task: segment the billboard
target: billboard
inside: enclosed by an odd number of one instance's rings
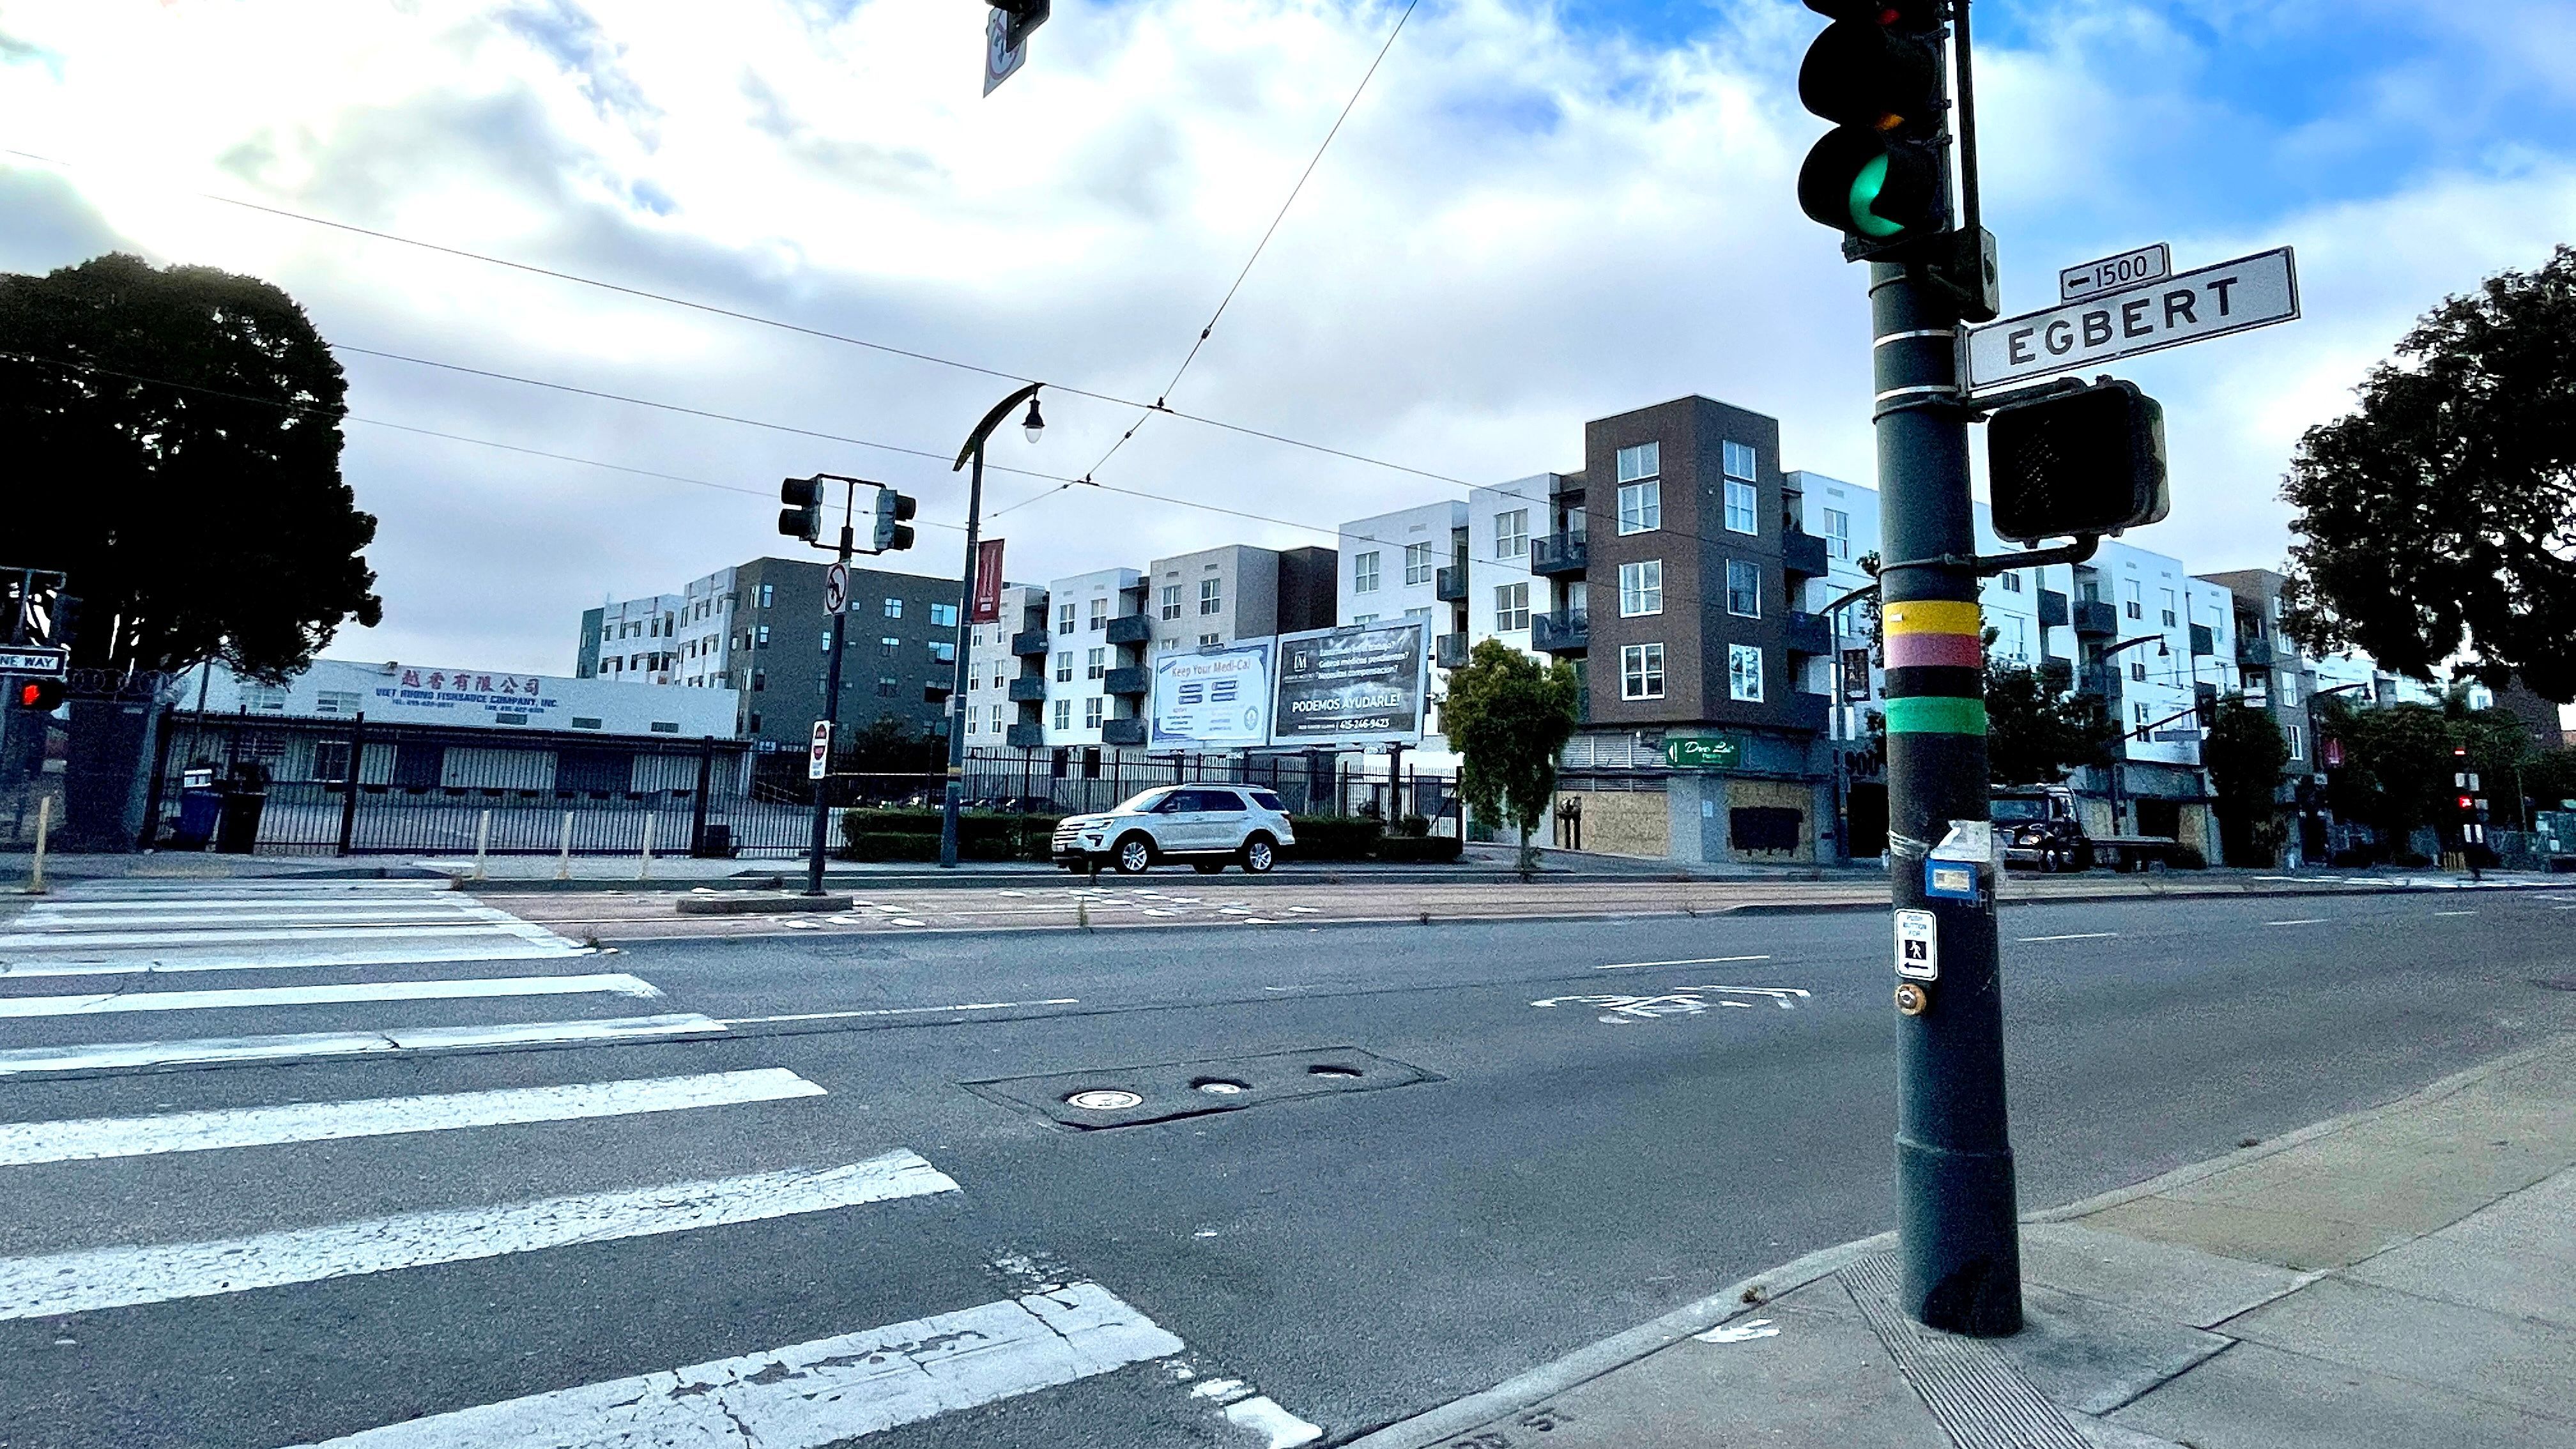
[[[1342,626],[1281,636],[1271,743],[1282,747],[1343,745],[1373,742],[1419,742],[1424,732],[1428,670],[1426,626],[1416,619]]]
[[[1160,750],[1237,749],[1267,745],[1270,737],[1272,640],[1262,639],[1160,656],[1153,661],[1152,704],[1148,748]]]

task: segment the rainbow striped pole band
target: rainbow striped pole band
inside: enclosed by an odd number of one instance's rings
[[[1891,672],[1916,669],[1965,670],[1976,676],[1983,666],[1981,612],[1974,601],[1918,600],[1886,603],[1882,611],[1886,668]],[[1989,727],[1982,698],[1972,694],[1895,697],[1886,700],[1885,719],[1889,733],[1984,735]]]

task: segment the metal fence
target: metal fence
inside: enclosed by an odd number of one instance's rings
[[[816,783],[806,778],[803,754],[754,755],[750,742],[383,724],[363,719],[203,714],[172,709],[163,717],[149,797],[147,842],[166,849],[214,849],[275,854],[640,854],[790,857],[809,849]],[[1148,787],[1198,781],[1259,785],[1274,790],[1293,813],[1427,817],[1439,833],[1459,833],[1461,814],[1453,776],[1403,769],[1390,788],[1382,761],[1370,778],[1356,756],[1102,758],[1079,751],[973,751],[961,777],[970,808],[1050,814],[1103,810]],[[820,788],[827,808],[940,804],[946,769],[866,770],[839,756]]]

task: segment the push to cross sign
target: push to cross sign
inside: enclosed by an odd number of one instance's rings
[[[2297,319],[2300,314],[2293,250],[2286,247],[1979,327],[1968,333],[1965,349],[1965,385],[1973,392],[2055,375],[2083,371],[2114,360]]]

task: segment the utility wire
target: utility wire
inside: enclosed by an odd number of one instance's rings
[[[1037,382],[1041,379],[776,318],[362,226],[212,192],[188,193],[206,201],[587,287],[1017,383]],[[1046,384],[1056,391],[1118,406],[1163,413],[1205,426],[1469,488],[1465,480],[1327,445],[1196,414],[1061,383]],[[12,147],[0,146],[0,153],[72,171],[74,163]]]
[[[1370,83],[1420,0],[1409,0],[1386,39],[1217,306],[1151,408],[1146,409],[1083,476],[1086,483],[1129,441],[1157,410],[1166,410],[1168,399],[1192,364],[1273,237]]]

